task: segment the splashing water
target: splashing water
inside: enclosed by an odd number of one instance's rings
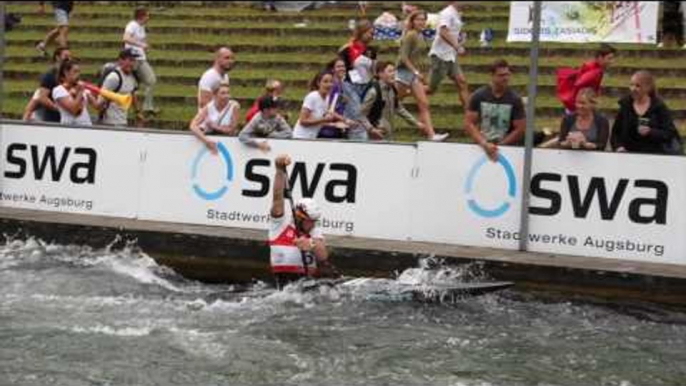
[[[631,308],[615,305],[602,306],[566,299],[541,298],[513,291],[461,301],[450,305],[426,305],[409,302],[392,303],[369,300],[363,288],[352,286],[319,286],[305,292],[299,283],[278,292],[259,282],[242,291],[232,285],[208,285],[190,281],[159,265],[132,244],[119,250],[53,245],[32,239],[7,241],[0,249],[0,384],[5,385],[343,385],[567,385],[590,384],[615,385],[679,385],[686,377],[686,325],[684,315],[663,309]],[[485,279],[479,264],[452,267],[431,258],[385,282],[389,286],[452,284]]]

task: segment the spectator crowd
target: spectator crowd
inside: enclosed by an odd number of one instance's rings
[[[491,66],[489,83],[470,93],[467,78],[460,64],[462,57],[467,54],[463,31],[463,13],[459,2],[449,1],[438,16],[435,37],[430,41],[423,32],[427,27],[428,13],[416,7],[410,9],[405,20],[396,61],[377,60],[377,50],[373,45],[374,25],[366,19],[356,20],[350,39],[335,53],[327,66],[313,75],[294,126],[289,126],[289,116],[283,104],[284,83],[277,79],[266,79],[265,91],[244,114],[239,103],[231,98],[230,73],[238,58],[229,46],[216,48],[213,65],[200,75],[197,90],[197,113],[189,125],[190,130],[213,153],[217,152],[217,135],[236,136],[244,145],[270,151],[269,138],[307,139],[392,140],[396,138],[395,119],[399,117],[416,127],[428,141],[445,141],[450,133],[437,133],[432,120],[431,97],[447,77],[455,87],[456,97],[464,110],[464,127],[467,134],[493,160],[497,160],[499,147],[522,144],[526,125],[525,102],[510,86],[512,68],[505,59],[496,59]],[[154,100],[154,92],[157,76],[146,55],[151,48],[145,29],[151,16],[148,8],[137,8],[123,30],[122,47],[116,62],[104,65],[99,74],[98,87],[111,93],[99,91],[81,80],[80,66],[68,46],[69,18],[75,2],[53,2],[56,25],[35,48],[44,56],[53,41],[57,46],[52,55],[53,64],[41,78],[39,86],[26,106],[23,118],[32,121],[58,122],[65,125],[90,125],[94,123],[123,127],[128,126],[128,102],[135,108],[137,123],[142,124],[161,113]],[[664,154],[682,154],[682,141],[665,100],[657,92],[655,76],[646,71],[638,71],[630,78],[628,95],[618,100],[619,110],[612,124],[597,108],[598,99],[603,93],[602,81],[618,54],[615,48],[603,43],[593,59],[577,68],[559,68],[557,91],[561,103],[559,136],[546,145],[569,149]],[[406,109],[403,102],[409,96],[417,103],[417,117]]]

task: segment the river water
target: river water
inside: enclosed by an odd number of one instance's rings
[[[378,301],[352,289],[322,287],[304,294],[293,287],[278,293],[257,282],[248,292],[237,292],[233,286],[208,285],[184,280],[135,248],[94,250],[87,247],[50,245],[32,239],[7,241],[0,249],[0,385],[55,386],[108,385],[484,385],[686,385],[686,315],[650,306],[631,306],[539,296],[512,290],[446,304]],[[415,268],[399,274],[398,282],[442,279],[457,280],[470,272],[470,268]]]

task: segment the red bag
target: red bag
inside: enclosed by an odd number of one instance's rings
[[[246,114],[246,124],[250,122],[255,115],[259,112],[260,112],[259,108],[259,104],[260,100],[262,97],[257,98]]]
[[[561,68],[557,70],[557,95],[559,99],[570,112],[576,110],[576,96],[579,90],[588,87],[592,88],[599,97],[604,71],[602,67],[597,61],[590,61],[583,64],[580,69],[566,68]]]
[[[568,68],[561,68],[557,70],[557,97],[569,111],[575,110],[576,88],[575,84],[581,72],[578,69]]]

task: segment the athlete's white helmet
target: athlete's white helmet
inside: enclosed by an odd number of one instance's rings
[[[299,200],[296,205],[296,209],[303,211],[311,220],[316,221],[320,219],[321,215],[321,210],[317,204],[316,201],[310,198],[304,198]]]

